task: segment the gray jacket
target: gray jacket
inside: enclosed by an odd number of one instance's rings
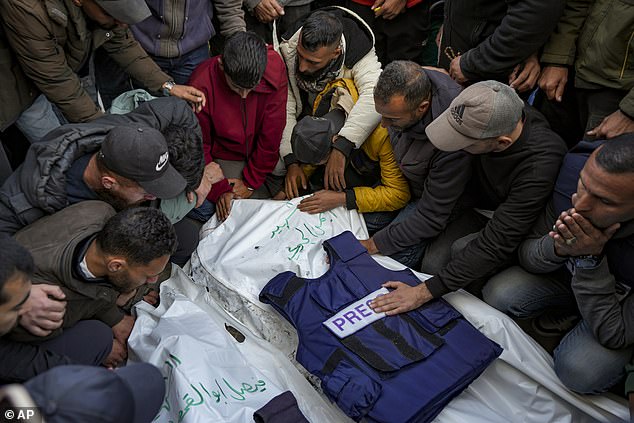
[[[373,238],[380,252],[387,255],[395,253],[408,247],[436,237],[444,228],[471,175],[471,155],[461,151],[448,153],[436,149],[428,139],[425,130],[428,124],[445,110],[461,90],[460,86],[443,73],[424,69],[432,84],[431,106],[427,114],[415,126],[404,131],[389,130],[390,139],[396,159],[402,172],[408,180],[413,199],[417,200],[416,212],[403,221],[391,224],[375,234]]]
[[[634,295],[630,295],[620,301],[617,292],[618,283],[632,286],[634,260],[634,222],[630,221],[623,224],[606,245],[604,249],[605,256],[598,267],[591,269],[574,268],[574,260],[568,257],[561,257],[555,254],[554,241],[546,234],[559,215],[550,203],[533,232],[535,236],[523,242],[518,251],[520,265],[526,270],[533,273],[550,273],[568,264],[567,269],[575,269],[571,276],[571,285],[578,307],[583,318],[600,344],[608,348],[617,349],[634,344]]]
[[[47,214],[51,214],[68,206],[65,175],[75,160],[86,154],[93,153],[99,149],[105,135],[115,126],[128,125],[139,125],[153,128],[163,131],[171,124],[179,126],[198,127],[197,119],[186,102],[176,98],[168,97],[157,99],[142,105],[134,112],[124,115],[108,115],[89,123],[64,125],[50,132],[42,141],[32,144],[27,153],[25,160],[4,183],[0,189],[0,233],[11,235],[20,229]]]

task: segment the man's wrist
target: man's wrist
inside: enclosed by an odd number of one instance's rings
[[[166,96],[170,96],[172,90],[176,84],[175,81],[171,80],[169,80],[164,83],[161,88],[162,88],[162,93]]]
[[[295,164],[299,165],[299,161],[293,153],[290,153],[283,157],[284,164],[287,169],[290,165]]]
[[[630,113],[623,110],[623,108],[620,108],[616,111],[618,111],[623,114],[623,115],[631,120],[634,120],[634,114],[631,115]]]
[[[346,138],[338,134],[332,143],[332,147],[342,152],[347,159],[355,146],[353,143]]]
[[[603,253],[599,255],[584,255],[578,256],[573,258],[575,267],[577,269],[595,269],[600,265],[604,258]]]
[[[432,299],[433,299],[433,297],[427,286],[425,282],[423,282],[416,287],[419,291],[419,296],[418,307],[419,307]]]
[[[346,193],[344,192],[336,192],[338,201],[337,202],[338,206],[346,206]]]
[[[372,237],[368,239],[368,253],[371,254],[376,254],[379,252],[373,237]]]

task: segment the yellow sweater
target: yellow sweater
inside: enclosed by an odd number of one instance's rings
[[[402,173],[394,156],[387,130],[379,125],[375,129],[365,141],[360,148],[371,160],[379,163],[380,169],[380,184],[375,187],[359,186],[346,191],[347,206],[350,208],[350,197],[353,196],[356,207],[360,212],[392,211],[397,210],[405,206],[411,198],[408,182]],[[339,101],[339,105],[346,100],[341,99],[347,92],[354,103],[358,98],[358,93],[351,79],[337,79],[328,84],[315,100],[313,110],[316,110],[327,91],[335,90],[335,97],[332,102]],[[305,175],[310,176],[316,168],[311,165],[303,165]]]

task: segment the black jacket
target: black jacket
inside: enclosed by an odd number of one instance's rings
[[[445,12],[442,41],[440,49],[439,66],[448,70],[452,54],[461,55],[461,69],[465,77],[473,83],[482,80],[495,79],[508,84],[509,75],[517,64],[521,63],[544,45],[555,28],[559,19],[563,12],[564,0],[446,0],[445,5]]]
[[[107,133],[115,126],[128,125],[137,125],[154,128],[163,131],[171,124],[181,126],[198,127],[197,119],[186,102],[176,98],[170,97],[157,99],[143,104],[132,112],[124,115],[108,115],[89,123],[64,125],[52,131],[39,142],[31,145],[24,161],[5,182],[0,189],[0,233],[11,235],[20,229],[47,214],[51,214],[68,206],[65,175],[75,160],[84,155],[96,152]]]
[[[446,75],[437,71],[424,70],[432,84],[432,96],[430,110],[416,125],[404,131],[389,130],[390,139],[396,159],[401,170],[409,182],[412,198],[418,203],[416,212],[403,221],[392,223],[372,236],[381,254],[389,255],[426,240],[436,237],[445,227],[455,205],[461,195],[470,176],[471,156],[461,151],[448,153],[436,149],[428,139],[425,130],[428,124],[445,110],[460,91],[460,87]]]
[[[543,116],[538,112],[528,106],[524,108],[525,118],[524,128],[518,140],[503,152],[485,154],[476,156],[473,165],[473,176],[461,202],[474,207],[496,211],[478,237],[473,240],[436,275],[426,282],[434,298],[463,287],[473,282],[482,281],[496,273],[507,264],[522,241],[527,237],[550,197],[566,148],[563,140],[550,129]]]

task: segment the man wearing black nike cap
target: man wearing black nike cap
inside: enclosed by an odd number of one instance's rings
[[[0,202],[9,206],[0,208],[0,233],[12,234],[46,214],[51,214],[72,204],[87,200],[103,200],[119,210],[150,200],[174,198],[184,191],[187,183],[183,177],[170,163],[167,143],[161,132],[154,128],[137,126],[118,126],[111,129],[104,138],[99,131],[89,135],[89,126],[76,134],[65,126],[52,132],[46,142],[34,144],[28,152],[25,161],[9,178],[0,190]]]
[[[129,205],[156,198],[167,199],[175,197],[184,191],[186,184],[185,179],[169,164],[169,154],[167,144],[161,132],[153,128],[129,127],[123,127],[113,128],[103,141],[100,151],[91,157],[84,175],[84,181],[97,182],[91,185],[98,190],[107,185],[107,180],[102,182],[101,188],[97,180],[109,175],[116,180],[123,178],[129,181],[123,181],[123,187],[115,193]],[[116,185],[109,185],[116,190]]]

